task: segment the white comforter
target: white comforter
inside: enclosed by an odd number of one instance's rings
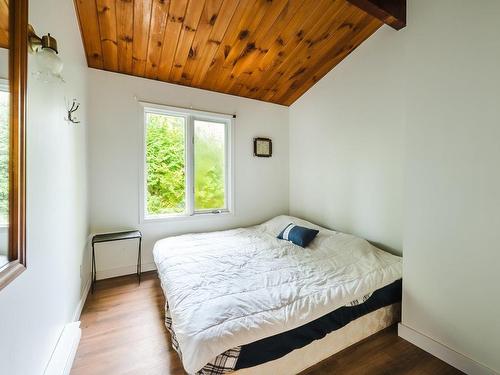
[[[154,249],[154,257],[168,302],[174,331],[178,339],[185,371],[193,374],[226,350],[299,327],[375,290],[387,285],[401,277],[401,259],[374,247],[364,240],[353,236],[328,230],[290,216],[279,216],[261,225],[219,232],[191,234],[167,238],[156,242]],[[277,235],[289,222],[321,230],[313,242],[305,249],[286,241],[277,239]]]

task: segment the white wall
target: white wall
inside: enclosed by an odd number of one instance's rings
[[[86,131],[88,124],[85,118],[86,98],[86,66],[73,3],[65,0],[47,0],[42,1],[30,1],[30,22],[40,34],[48,32],[57,38],[61,56],[66,67],[63,73],[67,82],[64,86],[45,84],[30,77],[28,86],[27,162],[27,270],[0,292],[0,373],[9,375],[42,374],[64,325],[71,320],[81,296],[82,289],[88,278],[89,271],[86,247],[88,228],[87,204]],[[77,126],[69,125],[64,121],[64,96],[81,99],[83,110],[79,112],[83,123]],[[79,270],[83,263],[82,279]],[[34,65],[30,59],[30,68]]]
[[[403,323],[408,326],[500,373],[500,272],[500,229],[500,73],[499,69],[500,53],[500,1],[413,0],[409,9],[409,23],[407,35],[407,85],[406,89],[407,107],[406,207],[404,246],[404,290]]]
[[[497,297],[499,292],[500,238],[500,176],[498,165],[500,158],[500,72],[497,65],[500,60],[499,28],[500,2],[493,0],[477,2],[461,0],[410,0],[408,13],[410,25],[398,33],[385,26],[292,106],[290,113],[290,210],[309,219],[358,234],[397,249],[403,240],[404,263],[403,324],[457,352],[500,373],[500,303]]]
[[[401,93],[404,68],[402,61],[403,32],[396,33],[385,27],[369,39],[290,107],[290,214],[308,219],[328,227],[361,236],[397,253],[402,251],[403,213],[403,149],[404,145],[403,106],[403,96],[394,93]],[[379,71],[388,72],[382,75]]]
[[[152,267],[152,246],[157,239],[174,234],[222,229],[259,223],[274,216],[288,212],[288,108],[252,100],[154,81],[96,70],[90,70],[90,121],[89,146],[90,168],[90,206],[91,228],[92,233],[138,228],[144,233],[143,261],[146,268]],[[235,216],[219,216],[189,221],[139,223],[139,188],[142,178],[140,171],[143,156],[141,155],[143,124],[143,113],[134,96],[147,101],[164,104],[220,112],[237,114],[234,130],[234,174]],[[97,256],[98,277],[104,277],[133,272],[136,262],[136,244],[131,241],[98,245]],[[253,139],[256,135],[273,138],[273,158],[254,158],[253,153]]]

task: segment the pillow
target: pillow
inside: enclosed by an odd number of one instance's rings
[[[279,239],[287,240],[295,244],[304,248],[307,247],[310,242],[315,238],[319,231],[314,229],[310,229],[305,227],[298,226],[290,222],[277,237]]]

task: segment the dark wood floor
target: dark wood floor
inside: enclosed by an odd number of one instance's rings
[[[152,375],[176,375],[185,374],[176,352],[171,348],[169,336],[163,324],[164,299],[156,273],[151,272],[143,275],[143,281],[139,287],[135,276],[127,276],[98,282],[96,292],[88,297],[81,317],[82,336],[71,375],[119,375],[123,374]],[[335,355],[303,373],[308,375],[345,374],[374,374],[424,374],[432,375],[462,373],[397,336],[396,327],[391,327]]]

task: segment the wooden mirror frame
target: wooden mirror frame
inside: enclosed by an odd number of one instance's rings
[[[9,166],[9,224],[8,251],[9,263],[0,267],[0,291],[26,269],[26,177],[25,136],[27,77],[28,19],[28,0],[9,0],[9,72],[10,106],[10,121],[9,125],[10,133]]]

